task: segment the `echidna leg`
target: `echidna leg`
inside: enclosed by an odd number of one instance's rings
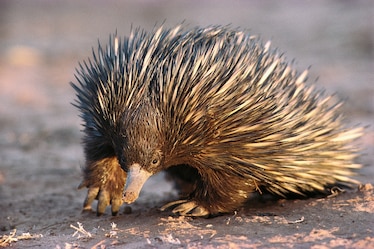
[[[182,194],[182,200],[175,201],[167,204],[160,209],[164,210],[174,206],[173,212],[186,216],[192,216],[205,217],[233,211],[242,206],[248,199],[251,193],[255,191],[253,184],[249,184],[247,179],[240,176],[227,174],[227,172],[215,170],[207,168],[203,171],[199,172],[198,170],[186,165],[179,165],[167,170],[168,173],[184,182],[181,189]]]
[[[197,179],[196,183],[196,187],[194,191],[189,194],[189,202],[195,203],[192,213],[199,214],[201,211],[201,215],[194,215],[197,216],[205,216],[205,214],[209,214],[209,216],[232,212],[243,206],[248,200],[254,190],[252,184],[247,184],[247,179],[240,176],[227,174],[226,172],[217,170],[205,169],[204,175]],[[180,209],[187,208],[185,204],[181,204],[181,208],[177,207],[176,212]]]
[[[174,207],[172,212],[178,214],[185,216],[206,217],[210,215],[209,211],[205,208],[201,206],[195,201],[194,201],[189,198],[191,193],[196,190],[196,182],[201,178],[197,170],[197,169],[185,164],[177,165],[170,168],[166,171],[175,181],[177,190],[179,190],[179,193],[182,199],[175,201],[170,202],[161,207],[160,210],[163,211],[172,207]]]
[[[112,215],[116,215],[120,208],[123,203],[122,199],[124,186],[126,179],[126,172],[122,170],[118,162],[116,157],[109,157],[96,161],[92,162],[88,162],[86,167],[84,170],[84,179],[79,188],[86,187],[88,188],[87,196],[84,202],[83,206],[83,210],[92,210],[91,207],[94,200],[97,199],[98,201],[97,210],[97,215],[100,215],[104,213],[107,206],[111,205]]]

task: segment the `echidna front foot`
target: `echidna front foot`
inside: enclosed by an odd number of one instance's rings
[[[197,202],[189,200],[178,200],[165,204],[162,208],[161,206],[160,210],[163,211],[173,206],[175,206],[172,211],[173,213],[182,215],[182,216],[203,217],[207,217],[211,214],[210,213],[207,209],[199,205],[198,204]]]
[[[112,216],[116,216],[120,208],[123,203],[122,196],[126,178],[126,174],[121,168],[118,163],[116,158],[106,158],[90,164],[84,169],[85,178],[78,188],[87,187],[88,189],[87,195],[83,205],[83,211],[88,211],[92,210],[92,204],[96,198],[98,201],[97,208],[96,210],[98,217],[104,213],[107,206],[111,205]]]
[[[112,216],[116,216],[117,215],[120,208],[123,203],[122,198],[122,190],[120,194],[114,192],[112,193],[104,189],[100,189],[100,187],[89,187],[88,192],[87,190],[87,195],[83,204],[83,211],[92,211],[92,204],[94,200],[98,200],[98,202],[96,212],[98,216],[102,215],[104,213],[107,206],[111,205]]]

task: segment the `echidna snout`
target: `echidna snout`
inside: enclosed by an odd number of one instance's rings
[[[138,197],[141,190],[143,186],[146,181],[152,174],[144,169],[143,170],[139,164],[133,164],[129,169],[125,187],[123,201],[129,204],[135,201]]]

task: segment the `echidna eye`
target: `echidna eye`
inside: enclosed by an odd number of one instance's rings
[[[158,159],[153,159],[152,164],[157,164],[158,163]]]

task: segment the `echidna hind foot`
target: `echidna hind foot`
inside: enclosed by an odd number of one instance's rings
[[[117,158],[113,157],[106,158],[93,162],[87,164],[84,170],[84,179],[78,188],[88,187],[88,191],[83,206],[83,211],[91,211],[94,200],[98,200],[96,211],[98,216],[103,214],[107,206],[111,205],[112,216],[117,214],[123,202],[123,193],[126,177],[126,172],[122,170],[118,163]]]
[[[207,217],[211,214],[210,213],[207,209],[199,205],[198,204],[198,203],[194,201],[184,200],[176,200],[178,201],[173,201],[166,204],[159,209],[162,211],[166,211],[164,210],[171,208],[169,207],[175,206],[172,211],[173,213],[185,216],[200,217]]]

